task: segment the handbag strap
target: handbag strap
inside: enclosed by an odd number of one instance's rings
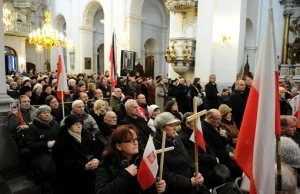
[[[197,91],[199,96],[199,94],[201,94],[198,89],[198,88],[193,85],[192,85]]]

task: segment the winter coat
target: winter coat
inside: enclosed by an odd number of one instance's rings
[[[202,92],[202,88],[201,85],[197,84],[193,85],[190,85],[190,92],[191,98],[189,102],[190,104],[191,109],[193,112],[192,108],[193,110],[193,99],[196,95],[196,97],[200,95],[200,97],[202,100],[204,102],[204,96]],[[197,112],[199,112],[205,109],[204,103],[202,105],[201,103],[201,105],[197,107]]]
[[[81,136],[81,143],[77,141],[74,137],[70,135],[67,129],[63,129],[56,138],[56,142],[53,148],[53,159],[55,163],[56,167],[56,178],[57,182],[58,194],[70,193],[75,194],[93,194],[96,174],[96,170],[85,170],[85,165],[91,160],[95,158],[99,158],[96,152],[95,142],[92,135],[86,131],[82,129]]]
[[[217,84],[210,82],[208,83],[207,83],[205,87],[206,99],[206,108],[207,110],[214,109],[218,109],[220,104],[219,103],[219,99],[217,94],[219,93],[217,88]]]
[[[62,122],[60,121],[63,120],[64,116],[63,118],[63,110],[61,106],[60,105],[58,109],[51,109],[51,115],[56,118],[55,119],[58,123]],[[68,107],[64,107],[65,115],[66,116],[68,116],[70,113],[70,109]]]
[[[112,108],[112,112],[113,111],[119,116],[121,112],[121,107],[123,104],[120,98],[113,94],[110,100],[110,103],[109,103]]]
[[[188,92],[188,87],[182,84],[178,84],[180,85],[176,86],[176,90],[175,88],[176,94],[176,99],[178,107],[179,112],[181,112],[183,114],[189,111],[189,104],[187,100],[188,100],[187,96]]]
[[[166,87],[162,85],[158,85],[155,90],[155,103],[158,107],[159,105],[160,110],[164,110],[165,105],[167,102],[167,93],[168,95]]]
[[[240,129],[240,128],[244,113],[247,101],[247,97],[242,93],[238,91],[234,91],[229,97],[228,102],[228,106],[232,108],[232,116],[233,120],[235,123],[238,129]]]
[[[228,132],[226,133],[229,133],[232,138],[232,143],[234,146],[234,148],[237,142],[239,131],[236,126],[233,120],[229,121],[223,118],[222,118],[220,123],[223,128]]]

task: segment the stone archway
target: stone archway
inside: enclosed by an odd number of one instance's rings
[[[154,77],[155,63],[155,62],[159,56],[157,56],[158,50],[157,43],[155,39],[151,38],[150,38],[145,42],[144,46],[145,52],[145,76],[150,77]]]
[[[250,66],[250,71],[252,71],[254,70],[255,58],[255,54],[257,49],[255,46],[255,35],[253,26],[252,22],[248,17],[246,20],[246,28],[245,41],[244,58],[244,64],[246,63],[247,59],[247,54],[248,56],[248,62]],[[243,66],[242,69],[244,68]]]

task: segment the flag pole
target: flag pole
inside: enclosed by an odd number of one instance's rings
[[[197,136],[197,125],[198,119],[195,119],[193,120],[194,124],[193,128],[194,132],[194,150],[195,166],[195,177],[197,176],[199,172],[198,159],[198,153]],[[193,99],[193,110],[194,114],[197,114],[197,100],[195,96]]]
[[[65,114],[64,103],[64,91],[62,91],[61,94],[62,104],[62,108],[63,118],[65,118]]]
[[[160,164],[159,177],[159,181],[163,180],[162,179],[163,173],[164,157],[165,150],[166,136],[166,132],[164,129],[162,139],[162,145],[161,149],[162,151],[161,153]]]

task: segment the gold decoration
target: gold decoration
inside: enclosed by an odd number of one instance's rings
[[[14,17],[13,19],[11,11],[7,8],[6,4],[5,3],[3,6],[3,19],[4,31],[8,31],[12,29],[13,29],[14,25]]]
[[[41,47],[43,47],[48,50],[54,48],[52,47],[57,47],[60,45],[65,48],[67,47],[70,48],[73,46],[67,45],[72,42],[70,40],[69,42],[65,36],[64,36],[62,32],[58,32],[57,30],[52,27],[51,22],[51,14],[50,12],[46,12],[44,13],[45,17],[45,23],[42,28],[43,29],[38,28],[40,29],[35,30],[29,34],[29,43]]]
[[[197,1],[191,0],[179,0],[181,1],[175,0],[167,0],[165,3],[165,4],[167,8],[170,12],[179,13],[184,13],[188,12],[195,11],[195,7],[197,6]]]

